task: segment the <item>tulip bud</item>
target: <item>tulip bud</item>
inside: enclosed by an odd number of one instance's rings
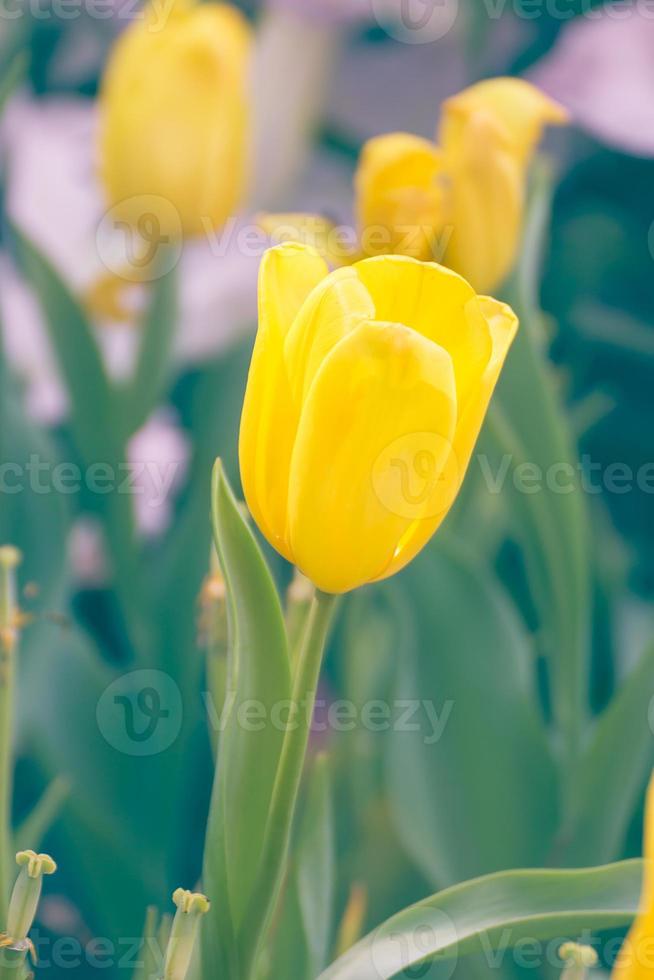
[[[442,223],[444,200],[444,191],[440,182],[443,168],[441,155],[436,146],[428,140],[402,133],[392,133],[369,141],[364,147],[355,179],[357,210],[357,222],[363,255],[386,254],[406,254],[424,260],[435,259],[436,237]]]
[[[29,850],[20,852],[15,857],[20,870],[14,885],[9,905],[6,933],[0,934],[0,972],[1,976],[22,976],[23,965],[28,952],[35,959],[34,947],[28,935],[34,921],[41,895],[43,876],[53,874],[56,870],[56,862],[48,855]]]
[[[477,83],[444,103],[437,144],[405,133],[393,133],[369,141],[364,148],[356,176],[357,209],[362,252],[367,255],[390,253],[440,261],[465,277],[481,293],[493,290],[505,280],[514,264],[522,232],[528,166],[546,125],[567,122],[565,110],[523,79],[499,78]]]
[[[16,943],[26,939],[35,917],[41,894],[43,876],[55,873],[57,866],[53,859],[48,854],[38,854],[30,850],[19,852],[16,856],[16,862],[19,867],[20,871],[15,883],[10,902],[7,929],[8,933]]]
[[[243,408],[239,447],[242,482],[250,510],[269,542],[325,593],[342,593],[398,572],[421,550],[445,517],[458,493],[494,388],[517,327],[516,317],[506,305],[478,295],[464,279],[443,267],[402,256],[383,256],[367,259],[329,274],[327,264],[314,250],[296,243],[269,249],[261,264],[259,288],[260,319]]]
[[[250,29],[240,12],[227,4],[178,2],[164,8],[153,2],[143,18],[131,24],[117,42],[108,63],[101,91],[101,173],[115,219],[136,228],[146,242],[171,240],[181,234],[195,236],[220,227],[238,207],[245,192],[249,138],[247,82],[249,69]]]
[[[439,135],[449,190],[444,219],[450,230],[444,262],[468,279],[480,293],[492,290],[505,280],[513,267],[522,232],[528,166],[546,124],[560,125],[568,120],[566,111],[529,83],[521,79],[501,78],[478,83],[444,103]]]
[[[166,954],[164,968],[164,980],[185,980],[192,958],[201,917],[208,912],[210,905],[208,900],[204,895],[179,888],[173,893],[173,900],[177,908],[171,931]]]
[[[571,942],[566,942],[559,948],[559,956],[564,961],[565,965],[561,975],[562,980],[585,980],[588,970],[596,965],[598,961],[597,952],[591,947]]]

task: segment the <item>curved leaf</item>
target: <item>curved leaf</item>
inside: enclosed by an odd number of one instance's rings
[[[610,860],[619,854],[640,795],[643,791],[654,762],[654,739],[652,731],[652,692],[654,688],[654,646],[650,646],[633,669],[597,722],[592,739],[583,757],[578,779],[577,804],[571,823],[562,837],[560,857],[580,864],[596,860]],[[619,786],[619,792],[606,793],[606,786]]]
[[[212,495],[214,537],[227,588],[232,633],[234,640],[227,699],[223,717],[226,725],[220,737],[217,768],[206,840],[204,875],[204,887],[213,904],[203,922],[203,959],[218,975],[220,963],[227,972],[237,970],[236,936],[255,883],[284,732],[281,724],[274,725],[275,709],[291,698],[291,678],[283,616],[278,594],[255,539],[242,516],[219,461],[215,465]],[[254,714],[246,714],[254,705]]]
[[[642,862],[629,861],[605,867],[573,871],[526,870],[498,873],[452,887],[397,914],[364,939],[320,975],[319,980],[384,980],[403,975],[411,968],[436,958],[450,959],[476,952],[490,953],[511,948],[524,939],[545,941],[575,939],[582,930],[596,930],[621,926],[629,922],[638,909]]]
[[[386,742],[390,798],[396,825],[404,846],[433,887],[441,887],[493,871],[544,864],[557,825],[555,769],[533,688],[531,650],[520,621],[498,584],[456,545],[443,537],[419,557],[396,584],[402,609],[395,702],[394,729]]]

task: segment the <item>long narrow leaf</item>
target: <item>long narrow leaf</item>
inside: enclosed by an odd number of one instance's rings
[[[203,961],[219,974],[221,968],[238,969],[235,936],[252,895],[284,733],[281,724],[274,724],[275,711],[290,699],[291,679],[283,616],[276,589],[253,534],[244,521],[219,462],[215,466],[212,496],[215,541],[227,586],[234,641],[234,661],[230,668],[231,683],[226,705],[227,719],[221,739],[205,849],[204,887],[213,904],[203,926]],[[244,715],[248,708],[256,714]]]
[[[482,952],[488,956],[498,949],[506,952],[522,940],[543,941],[574,939],[584,930],[599,930],[621,926],[629,922],[637,911],[641,877],[641,861],[632,861],[589,870],[565,871],[528,870],[498,873],[452,887],[395,915],[354,947],[321,975],[319,980],[384,980],[403,975],[413,967],[436,958],[447,959]]]
[[[644,654],[598,722],[580,768],[577,806],[572,823],[561,841],[561,854],[568,862],[582,864],[593,861],[613,860],[620,853],[634,810],[654,763],[654,737],[652,731],[652,692],[654,688],[654,645]],[[617,791],[606,793],[606,786],[620,787]]]
[[[149,306],[143,321],[141,341],[137,365],[132,379],[123,394],[126,405],[124,413],[126,430],[131,434],[143,425],[162,397],[170,375],[174,336],[177,314],[177,293],[174,269],[154,281]]]

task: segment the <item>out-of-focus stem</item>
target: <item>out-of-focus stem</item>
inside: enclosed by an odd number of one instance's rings
[[[210,734],[214,756],[217,750],[220,716],[225,704],[229,682],[228,669],[229,629],[227,610],[226,587],[215,550],[212,546],[209,573],[204,583],[201,596],[203,627],[207,654],[207,663],[206,667],[209,725]]]
[[[297,569],[287,592],[286,611],[286,623],[289,651],[294,665],[299,654],[304,633],[308,620],[315,591],[313,584]]]
[[[0,931],[7,921],[9,894],[13,870],[11,820],[13,777],[13,754],[12,750],[15,659],[15,651],[18,638],[19,614],[16,592],[16,569],[22,557],[16,548],[8,546],[0,547]]]

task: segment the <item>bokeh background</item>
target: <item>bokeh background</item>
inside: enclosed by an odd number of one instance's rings
[[[517,391],[534,414],[525,460],[543,465],[582,460],[587,489],[558,495],[542,526],[534,497],[488,486],[506,451],[493,430],[484,434],[461,500],[434,544],[397,583],[367,590],[343,603],[324,674],[323,700],[391,703],[428,698],[443,726],[437,734],[423,711],[418,732],[376,732],[362,727],[316,734],[316,745],[329,753],[334,779],[334,848],[324,887],[333,895],[333,934],[345,913],[365,931],[406,904],[448,884],[499,868],[548,864],[593,864],[639,853],[642,794],[654,756],[649,699],[654,693],[651,608],[654,546],[654,7],[645,3],[454,0],[408,4],[361,0],[294,0],[241,4],[257,31],[253,73],[254,167],[250,196],[224,235],[186,245],[159,300],[176,337],[161,383],[126,451],[140,475],[139,490],[112,508],[87,492],[52,488],[52,465],[104,461],[112,427],[87,364],[70,350],[64,371],[47,322],[53,299],[16,244],[19,232],[48,260],[86,312],[114,383],[128,384],[152,301],[149,289],[120,282],[101,233],[107,207],[97,175],[97,93],[108,51],[137,9],[126,3],[4,2],[0,10],[1,174],[0,308],[2,323],[0,450],[3,463],[45,462],[44,483],[12,491],[7,468],[0,498],[0,539],[23,549],[23,605],[30,618],[21,646],[17,723],[16,826],[50,785],[44,845],[57,856],[61,871],[49,884],[38,927],[51,954],[58,937],[76,937],[82,950],[50,956],[49,975],[124,975],[114,954],[98,951],[97,936],[116,944],[138,934],[146,904],[166,908],[171,887],[198,880],[212,768],[203,691],[205,661],[202,588],[209,561],[208,491],[211,462],[221,454],[235,485],[238,418],[256,320],[257,250],[248,255],[235,233],[262,209],[320,212],[343,224],[352,221],[352,177],[361,145],[371,136],[398,129],[433,137],[443,99],[489,75],[521,75],[533,81],[571,110],[571,125],[549,136],[545,149],[552,184],[551,213],[532,218],[543,251],[536,270],[538,350],[548,395],[543,404],[526,379],[505,396],[509,408]],[[564,818],[546,663],[552,647],[588,665],[581,750],[606,717],[606,739],[576,777],[582,787],[576,810]],[[173,716],[141,753],[103,714],[109,691],[133,670],[143,670],[163,698],[172,682]],[[572,603],[577,626],[559,631],[557,605],[575,560],[584,583]],[[306,975],[301,940],[278,974],[289,979]],[[570,553],[569,506],[576,530],[583,523],[581,557]],[[136,514],[134,539],[121,540],[125,505]],[[612,739],[607,707],[632,720]],[[488,975],[488,964],[470,962],[457,976]],[[84,416],[98,440],[95,450],[80,435]],[[521,968],[508,960],[491,972],[515,977]],[[291,572],[270,555],[283,590]],[[544,581],[533,569],[550,541]],[[547,450],[552,425],[562,438]]]

